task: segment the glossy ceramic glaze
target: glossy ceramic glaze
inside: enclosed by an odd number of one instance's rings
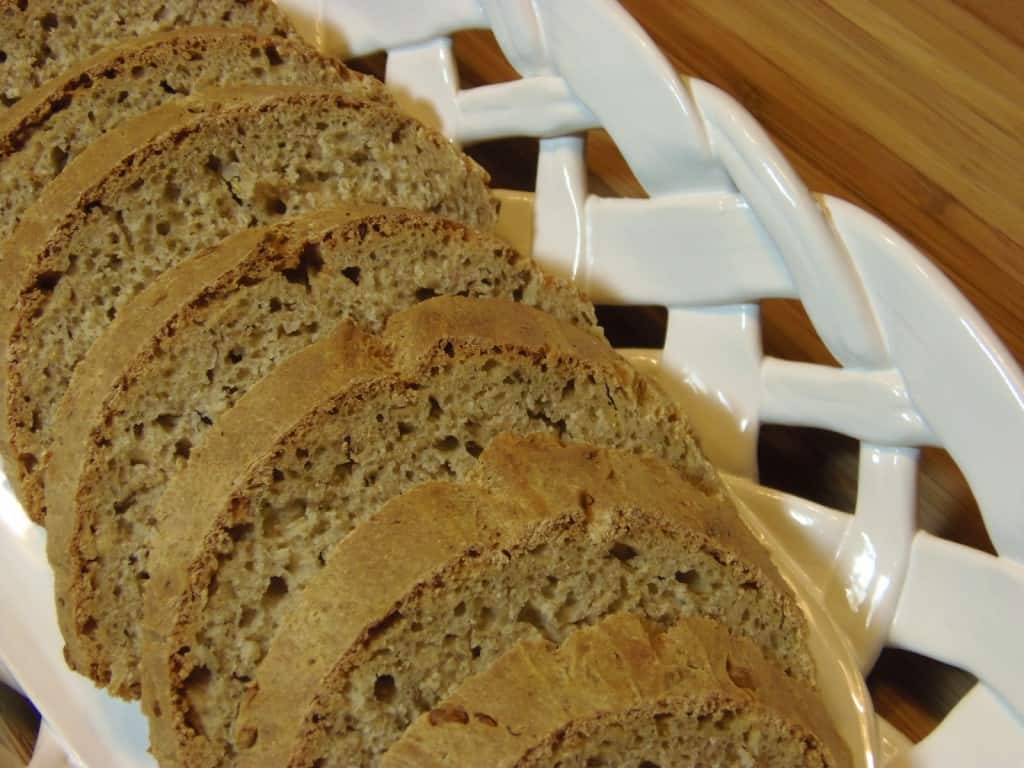
[[[670,312],[664,350],[624,351],[679,396],[755,529],[802,597],[812,622],[827,702],[863,765],[913,766],[1024,765],[1024,623],[1019,619],[1024,592],[1024,475],[1017,467],[1024,438],[1024,377],[985,323],[929,261],[876,218],[840,200],[812,196],[751,116],[728,95],[700,81],[681,82],[637,24],[611,0],[281,0],[324,50],[355,55],[388,49],[387,77],[409,109],[463,143],[513,134],[541,137],[535,196],[507,194],[500,230],[553,271],[573,278],[600,302],[667,305]],[[48,722],[37,758],[39,765],[61,765],[65,743],[90,765],[147,765],[144,723],[136,707],[113,702],[63,667],[42,540],[9,495],[0,495],[0,556],[14,565],[15,578],[0,586],[0,610],[7,623],[0,655],[11,676],[36,701]],[[849,516],[757,485],[756,442],[760,423],[807,424],[848,434],[862,441],[856,513]],[[861,677],[886,644],[926,654],[969,670],[981,680],[928,739],[912,748],[882,723],[877,729]],[[915,527],[917,447],[943,445],[957,461],[978,501],[999,558],[936,539]],[[799,298],[841,369],[764,358],[757,301],[772,297]],[[522,80],[465,91],[459,89],[448,33],[469,27],[490,27]],[[647,200],[600,199],[587,193],[581,130],[605,127],[650,196]]]

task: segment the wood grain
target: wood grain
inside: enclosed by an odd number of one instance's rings
[[[931,257],[987,319],[1019,361],[1024,360],[1024,70],[1024,17],[1018,0],[622,0],[681,73],[708,80],[734,95],[759,119],[812,189],[848,199],[883,217]],[[765,428],[759,445],[763,481],[849,511],[855,504],[857,454],[854,441],[816,430]],[[878,711],[915,740],[925,737],[974,681],[968,674],[912,654],[887,650],[869,680]],[[940,536],[993,551],[972,495],[958,469],[942,450],[923,451],[919,515],[921,526]],[[833,363],[797,302],[773,301],[764,303],[766,352],[788,359]],[[488,33],[459,34],[455,45],[464,86],[515,78]],[[606,135],[598,132],[588,138],[591,192],[641,197],[643,192]],[[531,189],[535,143],[496,142],[473,150],[503,185]]]
[[[0,684],[0,768],[14,768],[26,765],[31,757],[35,742],[39,718],[33,707],[17,693],[5,685]]]

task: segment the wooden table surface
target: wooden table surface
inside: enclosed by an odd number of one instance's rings
[[[933,259],[985,316],[1020,361],[1024,360],[1024,61],[1024,17],[1020,0],[623,0],[681,73],[708,80],[736,96],[764,125],[812,189],[849,199],[885,218]],[[841,509],[852,509],[856,476],[856,446],[853,441],[817,431],[769,428],[761,438],[762,480]],[[878,711],[915,740],[924,737],[973,681],[967,674],[909,653],[886,651],[869,681]],[[965,480],[943,451],[927,450],[922,463],[920,522],[932,533],[992,551]],[[793,360],[833,363],[796,302],[774,301],[765,304],[765,352]],[[464,86],[513,79],[514,75],[486,33],[463,33],[455,40]],[[531,188],[536,142],[508,141],[481,146],[473,151],[491,170],[497,186]],[[596,132],[587,147],[593,192],[637,197],[643,193],[606,136]],[[0,690],[0,766],[21,765],[31,745],[34,720],[23,706]],[[613,320],[617,334],[658,335],[656,313],[651,320],[630,316]]]
[[[1024,360],[1024,5],[1020,0],[622,0],[680,72],[707,80],[736,96],[762,123],[812,190],[845,198],[883,217],[933,259],[993,326],[1019,362]],[[858,446],[851,440],[816,430],[765,428],[759,445],[763,482],[845,510],[854,508]],[[973,682],[972,676],[924,657],[888,650],[868,680],[878,711],[912,739],[923,739]],[[946,452],[928,449],[923,454],[919,518],[921,526],[935,534],[992,552],[971,492]],[[796,301],[771,301],[764,304],[765,353],[789,359],[834,364]],[[467,33],[455,38],[464,86],[515,78],[487,33]],[[536,144],[513,140],[472,150],[493,173],[497,185],[531,189]],[[591,190],[599,194],[644,195],[606,135],[594,133],[588,147]],[[616,317],[614,331],[657,336],[657,330],[635,327],[636,317]]]

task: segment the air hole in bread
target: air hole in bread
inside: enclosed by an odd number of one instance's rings
[[[542,411],[533,412],[527,409],[527,414],[531,420],[538,421],[546,425],[554,431],[560,439],[564,436],[567,431],[567,423],[565,418],[554,420],[546,413]]]
[[[252,525],[247,523],[234,526],[227,529],[227,533],[229,537],[233,542],[237,543],[249,537],[252,532]]]
[[[533,627],[543,636],[550,640],[554,641],[549,632],[545,618],[539,609],[528,601],[520,610],[516,617],[516,622],[528,624]]]
[[[443,414],[444,410],[441,406],[436,398],[430,395],[429,400],[430,409],[428,415],[428,419],[432,420],[436,420]]]
[[[276,603],[288,593],[288,586],[286,580],[280,576],[274,576],[270,578],[261,602],[264,607],[270,606]]]
[[[396,686],[393,676],[389,674],[377,676],[374,686],[374,697],[376,701],[383,703],[387,703],[393,700],[396,692]]]
[[[182,438],[175,442],[175,451],[174,449],[175,456],[188,460],[191,454],[192,444],[190,440],[186,438]]]
[[[205,666],[197,666],[189,673],[184,682],[185,687],[192,690],[200,690],[210,682],[212,676],[209,669]]]
[[[700,577],[696,571],[691,569],[692,570],[680,571],[675,571],[675,578],[676,581],[689,587],[694,588],[698,586]]]
[[[293,268],[282,270],[282,274],[289,283],[304,285],[309,291],[310,287],[310,275],[317,275],[321,270],[324,263],[319,247],[315,244],[307,244],[301,251],[298,264]]]
[[[341,274],[355,285],[359,285],[361,277],[361,269],[356,266],[350,266],[342,269]]]
[[[114,511],[116,515],[122,515],[135,504],[135,495],[130,495],[120,500],[114,504]]]
[[[68,153],[61,147],[56,146],[51,148],[50,157],[53,175],[58,175],[64,168],[68,159]]]
[[[19,462],[26,472],[32,473],[38,464],[38,459],[33,453],[24,453],[19,456]]]
[[[421,287],[416,290],[415,295],[417,301],[425,301],[438,296],[439,295],[436,290],[428,287]]]
[[[157,416],[154,422],[166,431],[170,432],[174,430],[179,422],[180,418],[180,414],[163,413]]]
[[[439,451],[445,453],[451,452],[457,449],[460,443],[457,437],[449,435],[435,442],[434,447]]]
[[[34,287],[39,290],[45,292],[52,292],[56,287],[60,281],[63,273],[56,271],[43,271],[36,276],[34,283]]]
[[[273,215],[283,215],[287,213],[288,208],[286,203],[279,197],[270,197],[265,202],[265,209],[268,214]]]
[[[736,713],[730,710],[725,710],[720,713],[718,717],[714,721],[714,726],[716,730],[725,731],[731,729],[733,721],[736,719]]]
[[[269,45],[264,48],[264,53],[268,61],[271,66],[278,66],[284,63],[284,60],[276,47],[272,45]]]
[[[628,562],[638,555],[637,551],[631,546],[622,542],[615,542],[609,551],[609,554],[622,562]]]

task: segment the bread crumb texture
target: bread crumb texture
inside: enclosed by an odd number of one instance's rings
[[[0,0],[0,114],[52,78],[56,77],[74,63],[120,41],[178,27],[228,25],[250,27],[266,35],[280,36],[294,34],[291,24],[271,0],[135,0],[131,2],[111,2],[107,0]]]
[[[617,614],[590,628],[579,630],[560,646],[542,639],[524,639],[484,672],[466,682],[444,702],[422,715],[378,763],[385,768],[405,766],[693,766],[764,766],[768,768],[845,768],[852,764],[848,749],[822,711],[822,701],[812,690],[778,672],[749,641],[733,636],[723,624],[705,619],[685,619],[665,629],[631,614]]]
[[[19,489],[26,489],[46,450],[54,411],[77,364],[126,303],[170,267],[237,231],[279,221],[284,217],[346,202],[398,205],[432,212],[489,229],[496,220],[485,173],[443,138],[385,106],[350,100],[341,92],[296,88],[253,87],[214,91],[163,107],[119,126],[92,144],[52,182],[7,243],[2,269],[22,286],[9,336],[4,447]],[[22,491],[28,509],[38,509],[38,490]]]
[[[139,619],[142,613],[142,590],[149,577],[148,554],[156,505],[170,477],[187,465],[224,412],[236,404],[255,383],[296,352],[327,337],[341,320],[379,333],[390,314],[437,295],[501,297],[544,308],[554,315],[598,335],[593,309],[574,289],[541,273],[534,264],[492,236],[447,219],[407,210],[348,208],[323,211],[232,237],[211,251],[170,270],[127,306],[82,362],[56,419],[64,444],[54,448],[50,474],[69,479],[49,485],[47,522],[58,592],[73,595],[57,605],[68,642],[69,656],[121,696],[138,697]],[[132,341],[135,331],[153,322],[152,333]],[[95,640],[82,645],[76,637],[85,634]]]

